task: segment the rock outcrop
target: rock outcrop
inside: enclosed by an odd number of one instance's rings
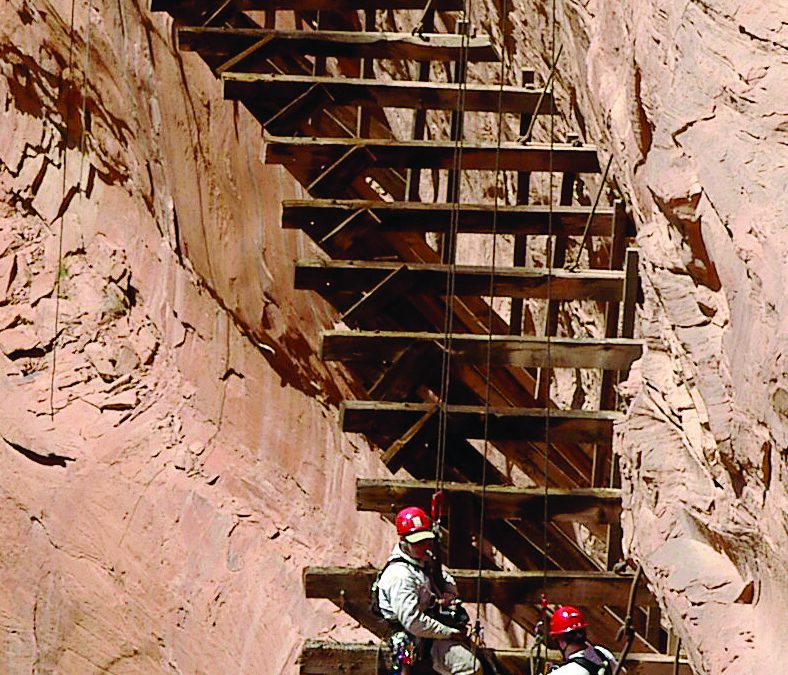
[[[176,52],[169,18],[152,15],[141,0],[6,0],[0,14],[0,342],[4,404],[0,416],[0,559],[2,672],[292,672],[304,636],[349,636],[357,629],[329,604],[304,600],[299,575],[303,565],[380,561],[392,535],[377,516],[354,513],[354,477],[385,474],[374,450],[338,430],[335,403],[357,386],[344,370],[321,363],[316,355],[317,333],[334,320],[327,306],[292,290],[292,261],[312,251],[305,238],[279,229],[279,202],[301,191],[283,170],[262,165],[260,126],[245,110],[221,99],[220,85],[197,57]],[[780,3],[691,2],[555,2],[557,38],[564,47],[559,66],[560,112],[614,158],[611,174],[632,208],[643,262],[644,299],[638,327],[649,349],[624,388],[632,407],[617,436],[625,491],[625,534],[629,553],[644,564],[646,575],[699,673],[755,673],[777,648],[788,598],[788,461],[788,348],[782,280],[788,257],[783,233],[788,135],[786,10]],[[547,64],[552,4],[543,0],[511,0],[509,33],[517,67],[536,57]],[[504,2],[480,2],[473,21],[495,36]]]
[[[183,58],[173,46],[170,20],[135,1],[76,3],[71,31],[71,3],[10,0],[0,8],[0,335],[3,407],[0,417],[0,586],[0,671],[5,673],[170,672],[190,673],[293,672],[303,639],[351,624],[329,604],[304,599],[300,571],[305,564],[378,561],[389,548],[391,534],[376,515],[354,514],[355,475],[382,475],[383,466],[365,444],[340,433],[334,403],[354,386],[342,371],[327,368],[316,355],[318,329],[332,322],[327,308],[292,289],[292,261],[306,252],[306,240],[279,227],[280,199],[300,194],[289,176],[258,161],[262,143],[259,124],[246,112],[221,99],[221,86],[196,56]]]

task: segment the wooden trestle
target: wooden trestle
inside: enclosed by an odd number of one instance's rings
[[[467,603],[475,602],[479,553],[481,602],[492,603],[531,632],[543,586],[551,602],[582,604],[590,616],[595,639],[613,646],[633,575],[612,572],[621,556],[618,475],[612,452],[613,425],[619,417],[615,384],[642,352],[633,332],[637,285],[637,252],[626,247],[632,232],[621,202],[598,208],[589,222],[590,207],[572,201],[579,175],[601,171],[595,147],[568,137],[554,144],[470,137],[463,116],[498,112],[519,115],[521,135],[535,116],[550,112],[552,93],[533,84],[533,71],[523,71],[521,87],[469,82],[460,97],[461,55],[470,63],[499,61],[499,51],[486,36],[465,37],[458,15],[462,0],[436,0],[423,18],[423,33],[378,31],[376,10],[423,10],[426,0],[153,0],[152,8],[174,16],[180,48],[197,52],[222,80],[226,98],[241,102],[263,125],[266,135],[264,162],[285,166],[312,198],[283,203],[282,227],[304,231],[324,251],[321,258],[297,262],[295,287],[316,292],[335,307],[345,328],[323,334],[322,357],[343,362],[368,392],[368,399],[343,403],[342,424],[346,431],[365,434],[378,447],[391,471],[406,470],[408,480],[358,480],[358,508],[380,512],[387,518],[407,504],[427,506],[434,486],[440,415],[446,419],[447,558]],[[366,607],[373,569],[309,568],[303,576],[308,597],[330,599],[375,633],[382,628]],[[634,621],[638,636],[626,665],[630,674],[660,675],[672,672],[668,635],[648,590],[639,590]],[[374,672],[375,646],[308,642],[302,656],[301,673]],[[508,172],[517,190],[510,203],[456,203],[457,171],[491,182],[492,171]],[[512,242],[513,256],[491,268],[461,262],[463,237],[492,238],[493,233]],[[592,398],[559,407],[550,386],[559,368],[592,373],[599,385]],[[588,302],[604,315],[602,333],[574,332],[560,312],[564,304]],[[552,206],[528,203],[531,173],[551,171],[563,174],[559,198]],[[414,80],[375,80],[374,61],[410,62]],[[527,651],[503,650],[498,657],[512,672],[529,673]],[[396,136],[386,114],[393,108],[412,116],[411,137]],[[421,202],[421,173],[428,170],[444,201]],[[607,549],[604,557],[583,548],[575,531],[580,524]],[[595,245],[581,270],[567,265],[581,238]],[[527,251],[550,241],[545,267],[527,267]],[[444,121],[447,133],[427,136],[427,112]],[[484,496],[484,542],[475,538]],[[503,313],[490,310],[490,295],[505,303]],[[438,23],[456,27],[454,33],[439,33]],[[449,386],[445,385],[442,363],[449,364]],[[429,81],[436,72],[447,73],[443,82]]]

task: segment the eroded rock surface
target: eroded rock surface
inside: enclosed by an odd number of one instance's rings
[[[0,587],[1,673],[190,673],[293,672],[303,639],[333,631],[340,639],[353,624],[329,603],[304,599],[300,574],[304,565],[377,562],[391,544],[390,531],[376,516],[354,513],[355,475],[381,475],[383,467],[367,446],[339,432],[335,403],[354,386],[341,371],[329,369],[316,357],[317,331],[332,321],[327,308],[292,290],[292,262],[306,254],[307,241],[279,228],[280,199],[299,194],[289,177],[260,163],[261,127],[244,110],[222,100],[220,84],[196,56],[183,57],[174,50],[170,20],[136,1],[75,3],[72,34],[70,2],[10,0],[0,8],[0,357],[3,404],[0,419]]]

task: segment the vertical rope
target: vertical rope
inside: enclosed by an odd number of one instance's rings
[[[54,418],[54,394],[57,363],[57,343],[59,331],[59,312],[62,269],[63,251],[64,213],[59,213],[60,220],[58,234],[58,265],[55,280],[55,308],[52,351],[52,368],[50,376],[49,397],[50,417]],[[71,100],[68,83],[61,71],[60,84],[60,92],[66,95],[64,131],[61,162],[63,174],[61,190],[61,204],[65,201],[67,181],[67,171],[68,145],[70,132]],[[72,0],[71,5],[69,29],[68,77],[73,79],[74,47],[75,0]]]
[[[543,490],[543,597],[547,597],[547,571],[549,559],[549,511],[548,507],[549,487],[550,421],[550,405],[551,401],[550,390],[550,383],[548,378],[545,390],[545,432],[543,478],[544,483]],[[549,185],[547,251],[547,307],[548,317],[552,297],[553,237],[553,204],[554,200],[553,179],[553,159],[555,132],[555,97],[551,95],[549,113]],[[556,2],[551,0],[550,36],[551,72],[554,73],[556,69]],[[552,368],[551,339],[550,330],[545,330],[546,336],[547,376],[551,378]],[[547,625],[543,628],[547,632]],[[549,328],[546,321],[545,326]]]
[[[478,549],[477,562],[476,609],[477,623],[480,610],[485,513],[487,481],[487,469],[489,449],[489,427],[493,330],[496,264],[497,260],[497,225],[500,196],[500,155],[503,132],[503,90],[506,77],[506,19],[508,12],[508,0],[504,0],[500,17],[501,29],[501,65],[499,75],[499,85],[497,111],[497,132],[494,177],[495,185],[494,194],[492,234],[492,250],[488,294],[489,299],[488,324],[488,334],[485,371],[484,421],[483,442],[482,486],[477,545]]]
[[[441,370],[438,430],[438,441],[435,483],[437,492],[442,488],[445,475],[446,446],[448,430],[448,399],[451,377],[450,373],[454,311],[456,267],[455,255],[451,255],[448,267],[443,333],[444,337]],[[460,55],[460,76],[458,84],[458,98],[455,112],[457,117],[457,131],[455,141],[452,166],[453,184],[447,186],[447,190],[452,190],[452,197],[448,243],[454,247],[459,229],[460,205],[460,196],[462,156],[464,147],[464,119],[467,84],[467,70],[470,36],[470,30],[466,30],[462,35]],[[462,20],[467,27],[469,21],[471,0],[466,0],[463,6]]]

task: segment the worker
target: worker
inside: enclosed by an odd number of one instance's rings
[[[433,669],[442,675],[482,675],[482,665],[474,655],[467,638],[468,615],[458,604],[457,589],[453,579],[444,569],[439,570],[442,589],[436,586],[434,576],[432,547],[435,539],[431,518],[419,507],[408,507],[398,512],[395,522],[399,539],[377,581],[376,592],[380,613],[395,630],[404,631],[415,640],[418,658],[431,659]]]
[[[564,661],[563,665],[552,671],[552,675],[611,675],[616,669],[616,661],[612,653],[603,647],[593,645],[587,640],[586,631],[588,624],[581,610],[573,606],[563,605],[558,607],[551,617],[550,628],[550,634],[556,641],[563,657]]]

